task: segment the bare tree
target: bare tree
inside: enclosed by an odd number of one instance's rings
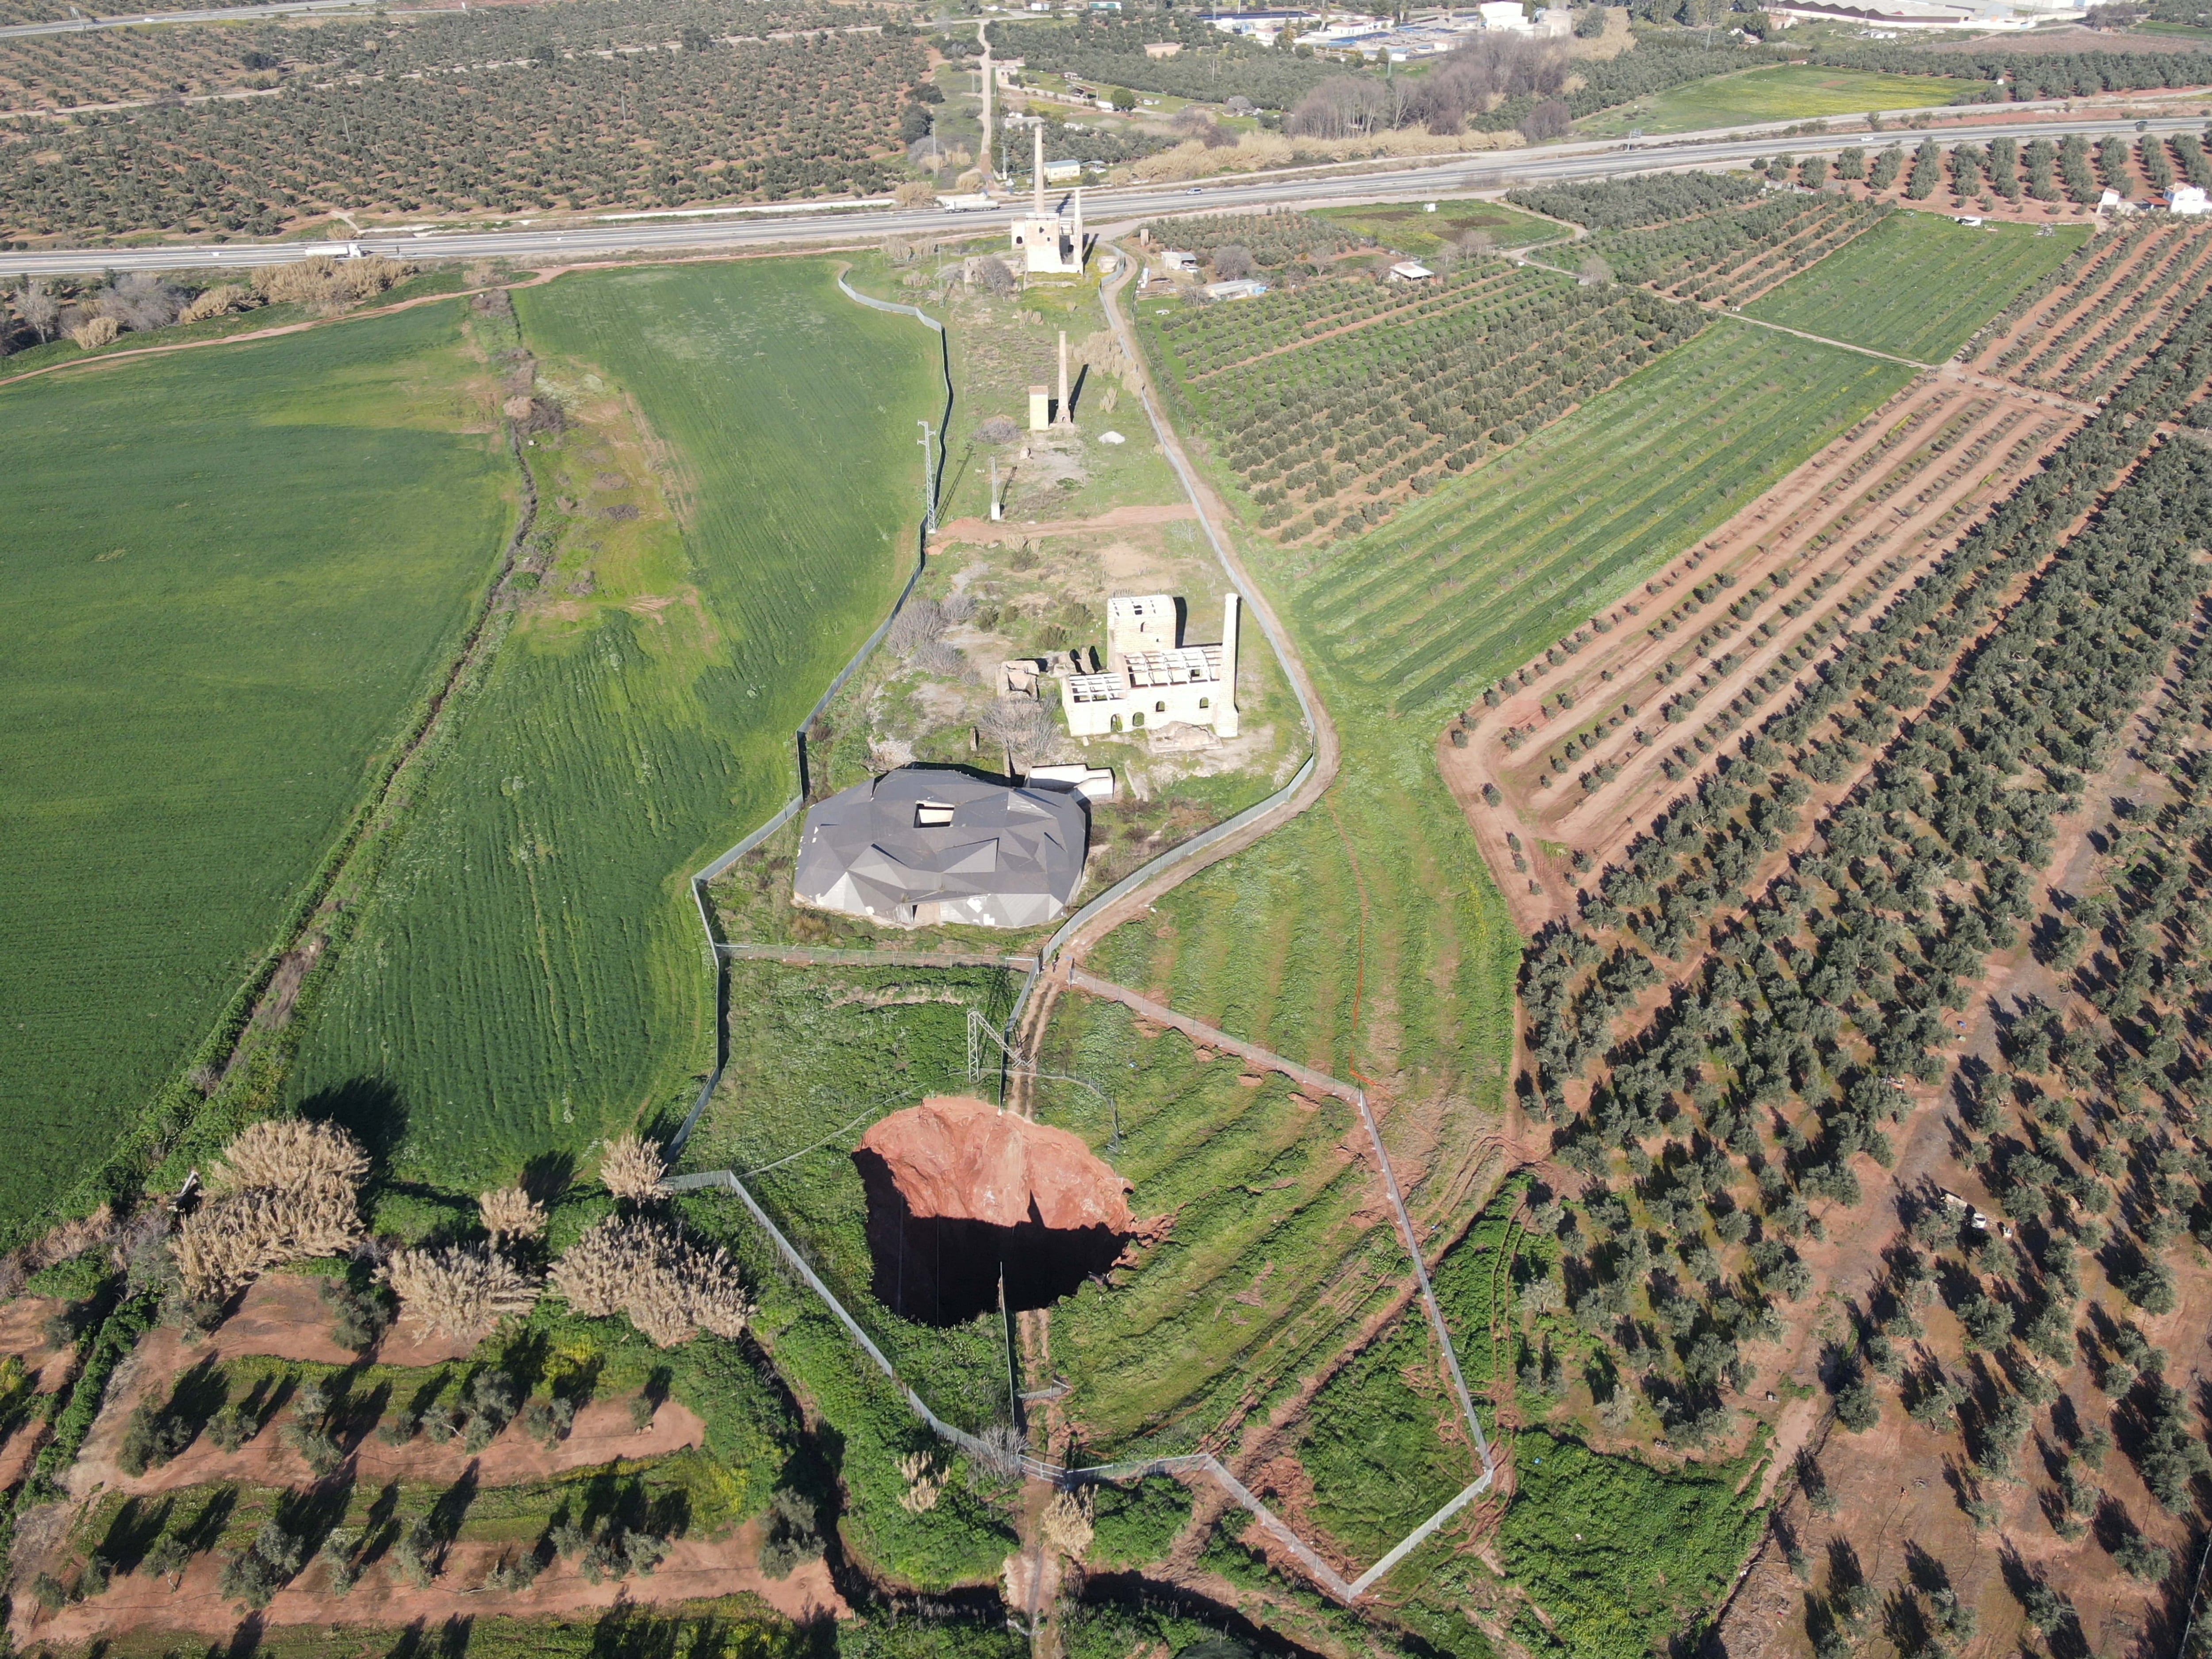
[[[1561,90],[1569,72],[1565,54],[1555,46],[1522,36],[1485,33],[1449,53],[1429,74],[1421,77],[1407,94],[1406,118],[1426,124],[1433,133],[1449,134],[1462,131],[1467,115],[1489,108],[1493,100],[1528,94],[1547,98]]]
[[[925,596],[916,596],[902,607],[884,636],[884,644],[890,651],[902,657],[909,656],[942,637],[945,626],[944,614],[936,601]]]
[[[1325,80],[1307,94],[1292,111],[1286,126],[1291,135],[1336,140],[1363,136],[1388,127],[1394,101],[1389,90],[1371,76],[1340,76]]]
[[[1050,709],[1038,700],[1024,696],[1002,696],[984,712],[979,725],[992,743],[1006,750],[1018,769],[1024,769],[1038,757],[1056,746],[1058,734]]]
[[[94,300],[95,313],[112,319],[122,329],[138,331],[167,327],[177,320],[183,295],[157,277],[136,273],[120,277]]]
[[[1519,131],[1532,143],[1547,142],[1564,137],[1571,128],[1571,117],[1568,106],[1559,99],[1548,99],[1534,106],[1519,124]]]
[[[1609,264],[1601,258],[1592,256],[1583,262],[1579,270],[1578,280],[1581,285],[1587,287],[1602,287],[1613,282],[1613,273]]]
[[[1222,280],[1237,280],[1250,276],[1255,268],[1255,262],[1249,251],[1241,244],[1223,244],[1214,251],[1212,261],[1217,277]]]
[[[15,307],[25,324],[35,331],[42,343],[52,340],[59,321],[61,307],[60,302],[43,280],[29,279],[15,297]]]

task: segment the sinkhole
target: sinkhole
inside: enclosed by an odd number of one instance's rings
[[[1043,1308],[1073,1293],[1086,1279],[1109,1271],[1139,1231],[1127,1204],[1127,1183],[1071,1132],[1040,1125],[969,1097],[939,1097],[891,1115],[872,1127],[853,1155],[866,1191],[874,1294],[902,1317],[936,1326],[958,1325],[998,1308],[1002,1274],[1007,1306],[1016,1311]]]

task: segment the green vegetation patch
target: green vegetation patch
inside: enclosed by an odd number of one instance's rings
[[[793,1624],[754,1595],[647,1606],[624,1600],[606,1612],[569,1619],[530,1619],[477,1613],[441,1626],[437,1650],[447,1659],[611,1659],[611,1656],[678,1659],[1020,1659],[1030,1651],[1027,1638],[998,1622],[978,1622],[957,1617],[900,1618],[888,1613],[854,1620]],[[419,1624],[381,1629],[337,1624],[286,1627],[281,1644],[286,1659],[408,1659],[424,1651],[423,1631]],[[175,1630],[156,1626],[119,1632],[102,1650],[118,1659],[165,1659],[178,1650]]]
[[[1414,255],[1430,254],[1475,232],[1489,236],[1494,247],[1519,247],[1565,234],[1561,227],[1491,201],[1469,199],[1437,201],[1432,213],[1419,203],[1317,210],[1312,216],[1326,220],[1401,252]]]
[[[1379,1558],[1480,1473],[1480,1463],[1457,1409],[1425,1310],[1416,1302],[1316,1395],[1299,1448],[1299,1458],[1315,1483],[1316,1516],[1337,1539],[1366,1561]],[[1436,1265],[1431,1279],[1465,1378],[1488,1431],[1492,1384],[1499,1368],[1514,1364],[1516,1342],[1495,1343],[1492,1332],[1503,1319],[1504,1332],[1516,1334],[1514,1257],[1528,1241],[1516,1219],[1528,1183],[1515,1179],[1498,1189],[1468,1232]],[[1531,1401],[1539,1413],[1547,1402]]]
[[[1909,369],[1834,348],[1725,321],[1519,447],[1377,537],[1328,549],[1295,593],[1291,605],[1313,653],[1368,690],[1404,708],[1455,696],[1529,656],[1613,600],[1637,574],[1692,544],[1907,380]]]
[[[241,988],[361,805],[455,650],[497,560],[513,513],[512,469],[462,349],[458,307],[438,306],[267,342],[150,359],[94,374],[49,375],[0,391],[13,440],[0,501],[0,621],[7,637],[0,690],[10,714],[0,741],[0,924],[11,956],[0,994],[0,1116],[9,1125],[12,1155],[0,1177],[0,1223],[25,1218],[98,1164],[150,1095],[180,1067]]]
[[[1993,225],[1969,228],[1938,214],[1899,211],[1747,309],[1751,316],[1920,362],[1940,362],[1959,350],[1978,329],[2081,245],[2091,233],[2085,228],[2070,228],[2045,235],[2025,226]]]
[[[1500,1530],[1499,1549],[1508,1571],[1547,1617],[1554,1639],[1546,1650],[1584,1659],[1641,1659],[1713,1609],[1757,1540],[1764,1513],[1737,1491],[1747,1471],[1736,1465],[1661,1471],[1629,1458],[1601,1456],[1578,1442],[1531,1431],[1518,1435],[1515,1448],[1516,1497]],[[1524,1620],[1515,1629],[1524,1639],[1541,1632]]]
[[[914,321],[863,310],[842,296],[822,262],[754,261],[580,275],[519,295],[522,349],[538,354],[538,390],[570,411],[567,433],[540,432],[530,453],[541,503],[530,553],[538,584],[485,674],[457,706],[454,729],[317,1017],[294,1086],[389,1145],[399,1175],[474,1188],[548,1149],[580,1148],[646,1114],[672,1111],[711,1060],[713,1009],[687,873],[774,811],[793,789],[792,730],[895,595],[913,556],[917,417],[941,415],[942,386],[935,339]]]
[[[1960,95],[1956,82],[1929,76],[1872,73],[1800,64],[1768,67],[1715,76],[1675,88],[1578,123],[1577,131],[1590,136],[1607,136],[1636,128],[1656,135],[1780,120],[1808,118],[1948,104]]]
[[[685,1155],[688,1168],[732,1168],[920,1395],[945,1417],[975,1432],[1011,1420],[1006,1328],[995,1311],[944,1329],[897,1316],[879,1298],[866,1230],[866,1196],[851,1152],[874,1121],[928,1095],[967,1091],[967,1013],[971,1006],[1003,1022],[1014,988],[1008,975],[995,969],[801,969],[744,960],[731,963],[732,1048],[722,1088],[702,1116]],[[1016,1545],[1012,1493],[949,1454],[810,1289],[799,1283],[736,1198],[708,1191],[686,1200],[691,1221],[721,1238],[744,1265],[763,1304],[755,1328],[782,1376],[830,1428],[846,1501],[841,1524],[848,1545],[874,1570],[901,1583],[933,1589],[988,1581]],[[913,1486],[901,1462],[917,1455],[943,1480],[933,1504],[909,1508]]]
[[[1300,1461],[1315,1484],[1315,1513],[1333,1535],[1363,1563],[1377,1559],[1478,1475],[1481,1468],[1454,1397],[1425,1310],[1416,1302],[1406,1308],[1384,1337],[1361,1352],[1316,1397],[1299,1450]]]
[[[1191,1491],[1167,1476],[1154,1476],[1129,1486],[1105,1486],[1096,1489],[1092,1561],[1108,1568],[1138,1568],[1163,1559],[1176,1535],[1192,1519]]]

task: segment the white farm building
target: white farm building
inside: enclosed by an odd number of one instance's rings
[[[1104,672],[1066,676],[1060,680],[1063,710],[1071,735],[1079,738],[1112,735],[1179,724],[1207,728],[1221,738],[1234,738],[1240,729],[1234,696],[1241,599],[1233,591],[1224,599],[1222,642],[1187,647],[1180,642],[1176,602],[1168,595],[1114,597],[1108,605],[1108,660]]]

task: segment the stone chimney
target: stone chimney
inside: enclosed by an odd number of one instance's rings
[[[981,67],[982,96],[981,146],[981,170],[982,185],[987,191],[994,179],[994,71],[987,27],[979,27],[982,46]]]
[[[1062,425],[1073,424],[1070,398],[1069,366],[1066,331],[1059,332],[1058,359],[1058,398],[1056,423]]]

